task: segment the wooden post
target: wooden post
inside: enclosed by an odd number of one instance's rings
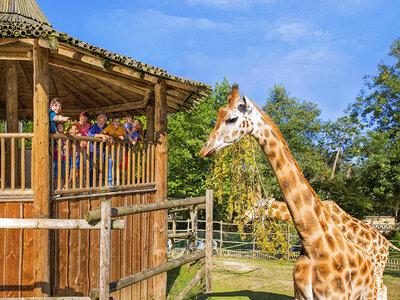
[[[173,234],[176,234],[176,224],[177,214],[175,213],[173,213],[173,219],[172,230]],[[172,244],[171,255],[173,258],[175,255],[175,238],[172,238],[171,241]]]
[[[5,61],[6,75],[5,74],[6,81],[6,107],[7,129],[7,133],[14,133],[18,132],[18,93],[17,70],[18,61]],[[12,148],[10,140],[7,141],[6,160],[6,170],[10,170],[7,173],[7,179],[8,185],[17,178],[18,174],[17,173],[19,169],[18,164],[19,159],[12,158],[12,152],[17,153],[16,144]],[[14,164],[11,163],[12,159],[14,159]]]
[[[110,271],[111,249],[111,212],[112,204],[111,200],[103,200],[101,203],[101,218],[100,241],[100,296],[100,300],[108,300],[110,292]]]
[[[206,267],[206,293],[212,293],[212,279],[211,274],[212,268],[213,234],[213,190],[207,190],[206,193],[206,246],[205,250],[206,260],[205,269]]]
[[[36,209],[34,216],[37,218],[50,218],[50,155],[49,151],[50,147],[49,120],[49,80],[48,57],[48,50],[40,47],[38,40],[35,39],[33,47],[33,79],[34,85],[33,108],[34,116],[33,161],[32,159],[35,178],[33,187],[34,193],[34,205]],[[50,296],[50,247],[49,230],[37,231],[35,235],[35,248],[40,249],[36,256],[34,275],[35,284],[34,293],[35,297],[44,296]]]
[[[146,128],[147,126],[146,133],[146,140],[153,141],[154,139],[154,115],[155,113],[154,102],[150,100],[146,108]]]
[[[155,179],[157,191],[155,197],[155,202],[160,202],[167,201],[167,149],[167,102],[166,83],[164,79],[159,79],[155,87],[155,122],[156,140],[157,144],[156,149],[156,166]],[[158,220],[154,224],[154,238],[153,265],[156,266],[163,264],[167,261],[167,210],[162,210],[154,213],[154,220]],[[160,292],[156,294],[162,299],[166,297],[166,290],[167,280],[166,273],[163,273],[153,278],[153,289]]]
[[[222,229],[223,223],[224,222],[220,221],[220,250],[222,250],[223,240],[223,231]]]

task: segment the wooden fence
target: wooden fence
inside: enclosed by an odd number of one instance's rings
[[[260,250],[251,232],[251,225],[245,225],[249,227],[244,234],[239,233],[238,225],[233,223],[227,223],[220,221],[213,221],[214,233],[213,239],[215,243],[213,251],[214,255],[245,258],[274,260],[283,258],[290,261],[295,261],[298,257],[300,248],[300,244],[298,236],[291,222],[283,222],[280,224],[281,228],[285,233],[285,238],[287,243],[285,251],[266,252]],[[169,224],[169,229],[177,235],[190,232],[194,234],[193,240],[200,241],[204,238],[204,220],[198,220],[191,215],[185,220],[177,220],[173,211],[170,211]],[[391,250],[385,270],[400,270],[400,253]],[[187,252],[187,249],[194,246],[178,237],[174,241],[174,247],[170,250],[174,253]],[[400,241],[391,240],[392,243]]]
[[[74,229],[79,230],[100,230],[100,246],[99,287],[90,291],[90,299],[109,299],[110,293],[118,291],[154,276],[188,263],[205,258],[206,264],[182,291],[176,299],[183,299],[198,282],[206,275],[206,289],[209,294],[212,290],[211,281],[212,231],[212,221],[213,199],[212,190],[208,190],[205,197],[201,197],[155,203],[142,204],[120,207],[112,207],[111,200],[103,200],[101,203],[101,210],[96,210],[88,211],[84,219],[30,219],[0,218],[0,229],[56,229],[70,230]],[[200,250],[171,260],[166,263],[117,280],[110,283],[110,265],[112,253],[111,244],[111,229],[123,230],[125,226],[124,220],[113,220],[113,218],[168,209],[173,209],[185,207],[191,207],[188,209],[198,210],[199,205],[206,210],[206,246],[205,250]],[[77,298],[86,298],[84,297],[74,297]]]
[[[31,186],[31,163],[30,158],[31,154],[30,145],[33,137],[33,133],[0,133],[0,164],[1,168],[0,175],[0,195],[5,196],[19,196],[34,195]]]
[[[74,137],[63,134],[52,134],[50,146],[51,163],[50,168],[51,177],[52,195],[76,194],[87,192],[96,192],[109,190],[108,182],[115,186],[116,190],[155,184],[155,143],[146,141],[140,145],[132,146],[130,142],[117,140],[112,144],[105,142],[100,138],[88,137]],[[18,197],[34,197],[32,188],[34,177],[32,165],[32,145],[33,133],[0,133],[0,197],[6,199],[6,197],[14,199]]]

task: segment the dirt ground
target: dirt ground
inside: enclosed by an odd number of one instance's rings
[[[255,260],[247,259],[215,257],[213,260],[212,287],[214,292],[207,299],[216,299],[220,300],[227,299],[248,299],[253,300],[294,299],[292,273],[294,263],[275,261]],[[388,289],[388,299],[400,299],[400,272],[389,271],[384,274],[384,281]],[[198,295],[197,299],[206,299],[205,295]]]

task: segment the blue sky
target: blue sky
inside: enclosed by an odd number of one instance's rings
[[[243,92],[260,106],[264,105],[269,90],[276,84],[283,84],[293,97],[315,103],[322,111],[322,119],[335,121],[342,114],[347,105],[353,101],[364,85],[363,76],[377,73],[377,66],[382,60],[390,65],[393,61],[387,55],[391,43],[400,37],[400,1],[372,0],[208,0],[146,0],[82,1],[72,0],[66,1],[36,0],[53,26],[58,30],[89,43],[133,58],[148,64],[166,69],[169,73],[213,85],[226,77],[231,83],[237,82]]]

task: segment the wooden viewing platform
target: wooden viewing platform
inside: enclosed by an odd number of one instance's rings
[[[164,70],[83,42],[53,28],[34,0],[8,0],[0,4],[0,118],[6,121],[6,133],[0,133],[0,218],[35,219],[82,219],[87,211],[99,209],[101,201],[110,199],[113,207],[162,202],[167,200],[167,114],[191,109],[198,101],[210,92],[210,86],[199,82],[169,74]],[[99,232],[92,230],[0,229],[0,297],[13,297],[88,296],[89,291],[98,287]],[[111,281],[166,263],[167,249],[167,214],[165,210],[121,217],[125,220],[125,229],[112,235],[111,242]],[[63,101],[62,114],[77,120],[80,111],[88,111],[94,119],[98,113],[106,113],[109,117],[123,114],[142,115],[146,117],[146,130],[145,143],[133,149],[128,143],[120,142],[111,145],[94,138],[75,138],[65,135],[50,135],[49,130],[49,102],[56,97]],[[122,299],[138,299],[156,293],[166,296],[166,274],[162,273],[116,293],[115,297]],[[62,182],[61,171],[55,177],[53,163],[56,151],[63,141],[74,147],[85,144],[77,155],[75,150],[66,155],[72,157],[72,168],[66,167],[65,173],[78,174],[69,186]],[[33,133],[19,133],[18,121],[33,121]],[[90,145],[111,158],[112,164],[106,159],[90,158]],[[107,186],[106,175],[109,168],[113,169],[113,190]],[[81,167],[78,172],[74,164],[79,156]],[[61,164],[56,164],[57,172],[62,170]]]

